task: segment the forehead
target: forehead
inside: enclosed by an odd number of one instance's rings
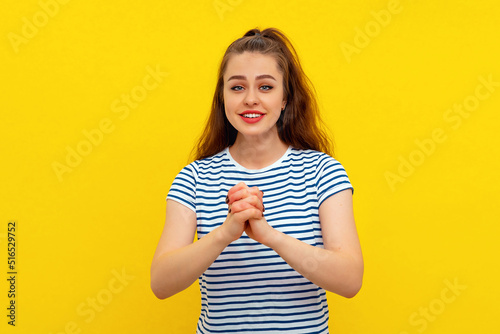
[[[244,75],[248,77],[252,77],[263,74],[270,74],[276,77],[281,75],[276,59],[272,56],[254,52],[245,52],[241,54],[235,54],[230,57],[227,64],[226,70],[224,74],[224,78],[234,75]]]

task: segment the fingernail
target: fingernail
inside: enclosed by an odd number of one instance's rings
[[[228,213],[231,213],[231,208],[229,208],[228,211]]]
[[[265,206],[263,204],[263,211],[261,212],[265,212]]]
[[[229,202],[229,198],[230,197],[226,196],[225,203],[228,204]]]

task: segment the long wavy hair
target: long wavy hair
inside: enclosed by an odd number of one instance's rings
[[[325,126],[320,117],[315,91],[313,86],[301,67],[297,53],[289,40],[282,32],[275,28],[268,28],[263,30],[253,29],[246,32],[243,36],[229,45],[223,57],[219,68],[217,82],[210,113],[206,126],[200,137],[198,143],[193,149],[192,155],[195,160],[207,158],[218,153],[234,143],[238,132],[230,123],[225,114],[223,94],[224,85],[223,78],[230,57],[247,51],[273,56],[276,60],[283,77],[284,97],[286,101],[286,105],[277,122],[278,137],[286,144],[298,149],[310,149],[323,152],[333,156],[333,143],[325,130]]]

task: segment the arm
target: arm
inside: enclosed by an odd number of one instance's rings
[[[250,229],[247,229],[247,234],[258,241],[275,250],[289,265],[306,278],[317,285],[327,290],[348,298],[355,296],[361,287],[364,267],[360,245],[355,225],[352,204],[352,191],[348,189],[331,196],[323,202],[319,209],[319,213],[325,249],[312,246],[292,237],[273,229],[264,219],[250,220]]]
[[[215,260],[229,243],[239,238],[244,231],[245,221],[253,217],[260,217],[260,211],[249,205],[247,210],[229,216],[223,224],[193,243],[197,225],[196,214],[184,205],[171,200],[167,200],[167,205],[165,225],[152,261],[151,270],[151,287],[154,294],[161,299],[169,297],[189,287]]]

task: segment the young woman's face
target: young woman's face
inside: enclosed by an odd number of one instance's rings
[[[272,56],[249,52],[245,52],[238,55],[233,55],[229,60],[223,77],[224,83],[224,101],[226,117],[238,132],[238,136],[255,137],[277,136],[276,123],[285,104],[284,98],[283,77],[278,68],[276,60]]]

